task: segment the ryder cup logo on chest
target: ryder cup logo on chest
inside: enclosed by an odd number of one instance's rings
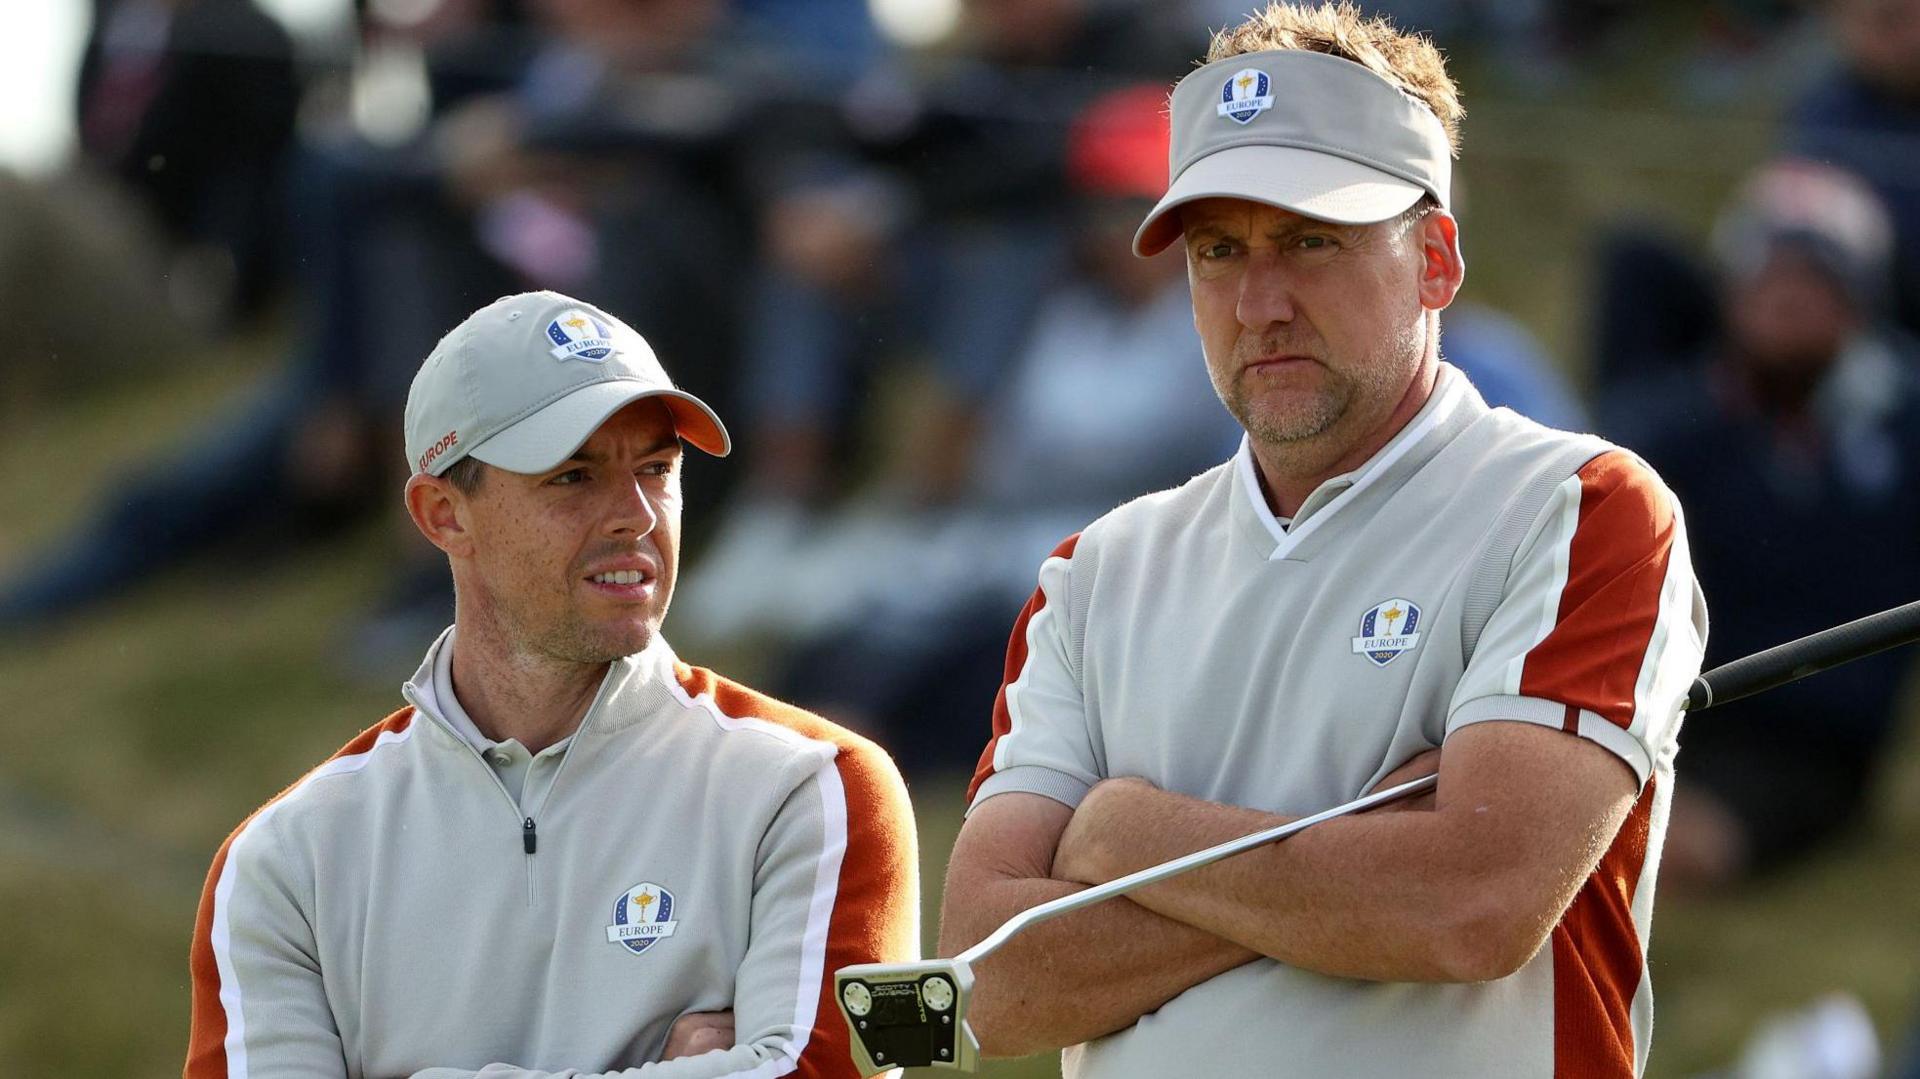
[[[674,918],[675,898],[670,891],[653,882],[642,882],[628,888],[614,903],[614,923],[606,928],[608,943],[618,943],[634,954],[641,954],[661,940],[674,934],[678,924]]]
[[[1261,112],[1273,107],[1274,99],[1270,92],[1271,86],[1268,75],[1256,69],[1243,69],[1232,76],[1223,84],[1217,114],[1243,125],[1251,121]]]
[[[1364,656],[1378,666],[1385,666],[1400,655],[1416,647],[1421,636],[1418,630],[1422,615],[1418,605],[1404,598],[1392,598],[1375,605],[1361,617],[1359,636],[1352,638],[1352,652]]]
[[[548,351],[557,360],[577,359],[600,364],[616,350],[607,324],[587,312],[573,308],[550,322],[546,328],[546,335],[555,345]]]

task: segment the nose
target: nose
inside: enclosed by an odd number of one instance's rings
[[[610,535],[640,537],[650,534],[658,524],[659,514],[643,484],[633,478],[626,482],[613,484],[613,503],[606,519],[606,530]]]
[[[1247,329],[1262,330],[1272,325],[1291,323],[1296,314],[1291,278],[1284,260],[1274,248],[1260,248],[1248,253],[1240,280],[1236,311],[1236,319]]]

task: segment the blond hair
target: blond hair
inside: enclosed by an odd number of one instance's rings
[[[1451,149],[1457,156],[1459,145],[1459,123],[1464,113],[1457,87],[1446,71],[1444,56],[1424,34],[1400,32],[1386,16],[1367,17],[1348,0],[1303,7],[1277,0],[1236,26],[1221,29],[1213,35],[1206,61],[1210,63],[1238,55],[1271,50],[1299,50],[1321,52],[1363,65],[1427,106],[1440,121]]]

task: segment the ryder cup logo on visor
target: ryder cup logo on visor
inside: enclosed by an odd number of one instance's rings
[[[1364,656],[1378,666],[1385,666],[1400,655],[1417,647],[1420,635],[1417,631],[1421,618],[1420,608],[1410,600],[1394,598],[1375,605],[1362,616],[1359,636],[1352,638],[1352,653]]]
[[[607,942],[620,944],[635,955],[643,953],[660,940],[673,935],[678,924],[673,918],[675,899],[671,892],[655,883],[642,882],[627,889],[614,903],[614,924],[607,927]]]
[[[602,362],[615,351],[609,328],[597,318],[582,310],[572,309],[549,323],[546,329],[547,335],[556,345],[549,351],[556,360],[579,359],[596,363]]]
[[[1271,86],[1268,75],[1256,69],[1243,69],[1229,78],[1222,87],[1221,100],[1217,107],[1217,114],[1243,125],[1251,121],[1261,112],[1273,107],[1274,99],[1270,92]]]

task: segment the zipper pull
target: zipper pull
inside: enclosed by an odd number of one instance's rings
[[[522,829],[523,847],[526,854],[531,855],[536,852],[537,844],[537,838],[534,819],[530,816],[525,818]]]

